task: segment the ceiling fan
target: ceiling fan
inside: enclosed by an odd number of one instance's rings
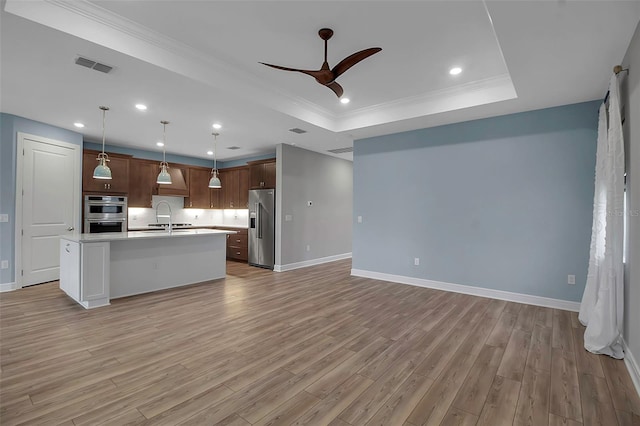
[[[350,68],[370,56],[382,50],[378,47],[370,48],[357,52],[345,58],[330,70],[327,60],[327,41],[333,36],[333,30],[326,28],[321,28],[318,33],[321,39],[324,40],[324,61],[320,70],[304,70],[291,68],[260,62],[262,64],[277,69],[288,71],[294,71],[309,75],[315,78],[317,82],[329,88],[340,98],[343,93],[343,89],[335,80]]]

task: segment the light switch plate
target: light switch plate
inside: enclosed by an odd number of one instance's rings
[[[0,222],[8,222],[9,220],[9,215],[7,214],[0,214]]]
[[[292,215],[287,215],[289,214],[285,215],[285,221],[290,222],[288,221],[292,221]]]
[[[0,264],[0,269],[8,269],[9,265],[8,260],[2,260]]]

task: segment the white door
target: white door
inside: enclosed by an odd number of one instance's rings
[[[21,285],[25,286],[59,279],[59,236],[73,232],[78,223],[79,210],[80,152],[79,146],[30,135],[18,134],[18,149],[22,148],[22,153],[21,181],[18,186],[22,185],[21,222],[22,227],[20,237],[21,271],[16,270],[16,275],[21,275]]]

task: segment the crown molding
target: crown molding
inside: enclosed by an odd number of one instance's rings
[[[446,112],[491,103],[518,98],[516,91],[508,72],[488,78],[400,99],[381,104],[358,109],[342,116],[341,120],[337,124],[337,131],[346,131],[383,124],[393,121],[397,121]]]

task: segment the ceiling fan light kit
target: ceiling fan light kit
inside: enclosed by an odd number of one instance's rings
[[[355,53],[345,58],[332,68],[329,67],[327,60],[327,42],[333,35],[333,30],[326,28],[321,28],[318,33],[320,37],[324,42],[324,62],[319,70],[305,70],[286,67],[260,62],[262,64],[277,69],[298,72],[311,76],[319,83],[329,88],[340,98],[344,92],[343,88],[335,81],[339,76],[358,63],[372,55],[381,51],[382,49],[378,47],[369,48]]]

